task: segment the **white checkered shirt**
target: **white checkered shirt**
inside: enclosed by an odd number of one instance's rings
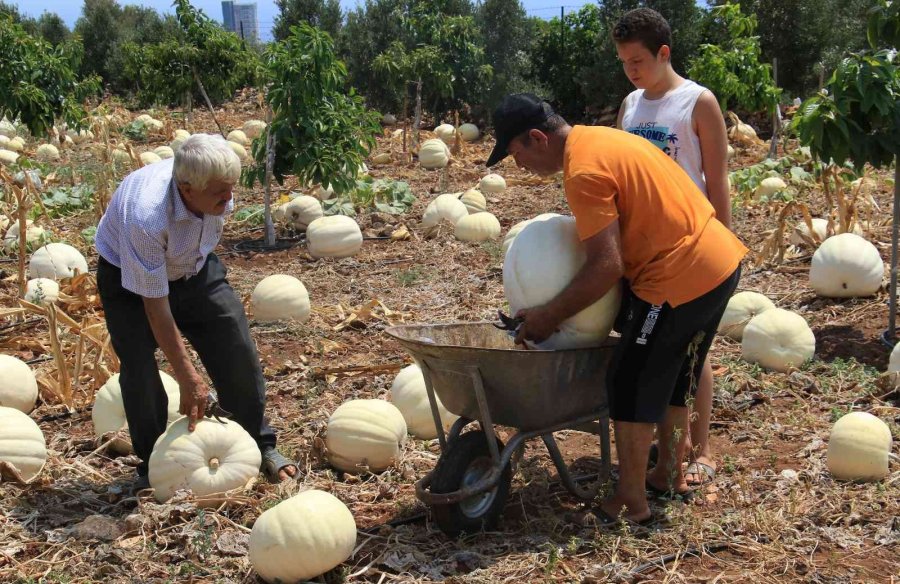
[[[222,233],[224,216],[205,215],[200,219],[186,208],[173,179],[174,159],[167,159],[144,167],[128,175],[115,192],[107,209],[99,224],[95,239],[95,245],[100,255],[122,271],[122,286],[133,293],[150,298],[165,297],[169,292],[169,281],[195,276],[202,268],[208,255],[217,245]],[[226,214],[233,209],[233,200],[228,203]]]

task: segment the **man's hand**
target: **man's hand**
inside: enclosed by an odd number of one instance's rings
[[[523,324],[519,327],[515,340],[515,344],[524,344],[526,340],[539,343],[545,340],[557,331],[561,321],[545,305],[518,311],[514,317],[524,319]]]
[[[209,391],[208,387],[202,378],[198,377],[185,384],[180,384],[180,413],[189,417],[189,431],[194,431],[197,421],[204,417],[206,408]]]

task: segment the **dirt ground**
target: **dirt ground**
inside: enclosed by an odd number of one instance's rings
[[[28,486],[0,482],[0,582],[257,582],[246,553],[250,527],[262,511],[302,489],[317,488],[331,492],[349,506],[360,530],[355,555],[319,582],[806,582],[810,583],[893,582],[900,580],[900,512],[897,464],[881,483],[851,484],[833,481],[824,465],[828,433],[835,418],[852,409],[872,412],[890,424],[895,437],[900,436],[900,410],[893,387],[881,378],[890,354],[879,338],[887,326],[887,295],[838,301],[817,298],[807,284],[811,250],[797,250],[782,264],[747,265],[739,289],[763,292],[779,306],[803,314],[817,337],[816,360],[791,373],[771,373],[740,360],[740,344],[720,337],[711,352],[717,387],[712,436],[719,468],[717,479],[692,504],[653,502],[653,511],[665,520],[650,530],[597,527],[590,508],[565,491],[541,441],[529,442],[498,530],[453,541],[438,530],[414,495],[414,482],[433,468],[441,450],[436,441],[409,440],[399,465],[378,475],[350,476],[333,471],[324,459],[326,420],[339,404],[353,398],[386,398],[395,372],[412,361],[400,345],[382,331],[391,324],[490,320],[504,304],[500,242],[467,245],[444,233],[428,240],[417,226],[426,204],[436,193],[461,191],[477,185],[493,142],[489,137],[466,147],[448,171],[446,187],[440,189],[441,173],[424,171],[413,162],[371,166],[371,175],[408,181],[419,200],[408,214],[394,217],[377,214],[358,218],[366,234],[376,235],[406,224],[412,235],[410,240],[368,239],[354,258],[313,260],[301,245],[271,253],[241,252],[236,245],[263,236],[260,227],[230,222],[217,252],[228,269],[231,284],[248,305],[252,288],[265,276],[279,272],[300,277],[309,291],[314,311],[306,324],[250,322],[268,384],[268,414],[283,452],[299,460],[300,480],[275,486],[260,481],[217,509],[198,509],[187,496],[160,505],[150,496],[131,497],[124,491],[137,460],[112,454],[92,435],[91,401],[104,376],[99,366],[76,379],[73,411],[46,390],[32,415],[45,434],[50,456],[39,482]],[[516,222],[547,212],[568,213],[560,183],[526,175],[507,160],[496,170],[508,180],[507,192],[488,196],[488,210],[497,215],[505,232]],[[47,320],[6,316],[0,330],[2,351],[30,361],[51,355]],[[754,253],[776,226],[780,205],[735,204],[734,229]],[[568,431],[556,434],[565,459],[589,474],[598,467],[599,447],[594,435]],[[891,184],[878,172],[878,208],[867,235],[889,261]],[[48,223],[58,239],[77,244],[79,230],[97,222],[94,213],[87,212]],[[217,113],[226,130],[262,115],[251,98],[228,105]],[[65,155],[78,181],[97,175],[98,152],[81,147]],[[12,258],[0,264],[2,307],[17,307],[16,263]],[[89,280],[81,294],[91,302],[69,306],[75,320],[101,315]],[[765,148],[739,150],[733,169],[764,159]],[[373,299],[382,305],[350,326],[340,326],[350,314]],[[262,201],[260,188],[236,191],[237,208]],[[215,129],[208,112],[198,112],[188,129],[195,131]],[[73,353],[79,336],[62,326],[63,352]],[[53,361],[35,363],[38,375],[59,376]],[[827,212],[821,192],[805,201],[813,211]],[[399,143],[384,137],[378,144],[400,158]],[[172,128],[185,125],[171,112],[163,114]],[[83,245],[93,269],[97,252]],[[138,151],[168,142],[158,137]]]

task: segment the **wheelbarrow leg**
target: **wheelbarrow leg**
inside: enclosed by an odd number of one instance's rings
[[[484,390],[483,380],[478,367],[468,367],[472,379],[480,416],[480,422],[487,439],[488,446],[494,466],[499,466],[501,461],[493,425]]]
[[[541,437],[544,442],[558,472],[561,480],[565,488],[574,495],[579,498],[586,501],[591,501],[596,497],[598,490],[583,488],[577,485],[562,457],[552,433],[541,434]]]
[[[423,359],[421,366],[425,383],[426,392],[428,397],[434,423],[437,430],[437,435],[442,453],[447,447],[447,438],[444,431],[443,424],[441,419],[431,378],[431,370],[427,363]]]

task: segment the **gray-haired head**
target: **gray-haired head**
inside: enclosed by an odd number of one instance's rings
[[[241,171],[241,161],[237,154],[233,151],[224,138],[219,135],[205,134],[194,134],[184,141],[179,149],[175,152],[174,163],[174,177],[176,182],[180,184],[188,184],[195,189],[202,191],[210,181],[221,181],[234,184],[238,181]]]

